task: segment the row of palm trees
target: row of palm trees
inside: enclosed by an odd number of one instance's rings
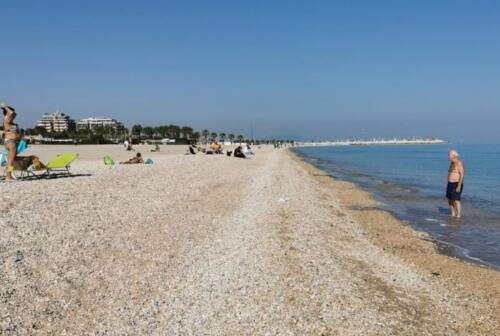
[[[206,129],[200,131],[196,131],[191,127],[186,126],[182,127],[175,125],[165,125],[154,127],[135,124],[130,130],[122,126],[118,127],[111,127],[107,126],[99,127],[94,127],[91,131],[90,129],[70,130],[62,132],[49,132],[43,127],[37,127],[25,130],[27,135],[37,135],[48,136],[58,138],[69,138],[73,139],[88,138],[91,136],[98,137],[105,139],[110,139],[125,138],[130,134],[137,138],[157,139],[160,138],[181,139],[208,142],[217,140],[223,142],[226,140],[233,142],[234,140],[243,141],[244,137],[240,135],[212,132]]]
[[[244,138],[242,135],[227,134],[223,132],[218,133],[216,132],[210,132],[209,130],[205,129],[199,132],[188,126],[180,127],[176,125],[168,125],[153,127],[147,126],[143,127],[140,123],[132,126],[131,133],[134,136],[139,137],[144,136],[149,139],[160,138],[182,139],[200,141],[208,142],[217,140],[221,142],[228,140],[232,142],[236,139],[241,142]]]

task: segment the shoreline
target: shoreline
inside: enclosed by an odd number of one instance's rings
[[[391,140],[342,140],[334,141],[312,142],[297,142],[297,146],[301,147],[305,147],[344,146],[373,146],[382,145],[380,146],[389,145],[429,145],[448,144],[450,141],[439,139],[416,139],[412,140],[406,139],[395,139]]]
[[[458,222],[449,216],[448,206],[441,189],[435,186],[440,182],[435,179],[428,180],[422,184],[417,181],[408,179],[405,174],[389,165],[373,163],[374,170],[370,172],[370,164],[358,165],[357,150],[340,151],[338,158],[333,156],[334,151],[296,150],[291,150],[301,159],[319,169],[324,170],[339,180],[352,183],[358,188],[370,194],[375,202],[374,206],[380,210],[389,213],[406,225],[410,225],[414,230],[428,234],[438,247],[441,253],[500,271],[500,252],[496,244],[498,236],[498,222],[500,218],[500,213],[480,200],[481,194],[477,194],[473,187],[480,188],[480,184],[471,187],[463,205],[466,216]],[[353,160],[349,159],[347,153],[353,153]],[[477,178],[477,176],[471,176],[471,180]],[[415,164],[424,164],[420,161]],[[399,153],[400,149],[394,151]],[[387,173],[392,172],[394,176]]]
[[[420,272],[431,274],[444,280],[455,290],[465,297],[475,300],[485,300],[492,299],[492,312],[500,317],[500,270],[491,266],[475,263],[439,252],[439,247],[436,241],[429,234],[415,230],[409,225],[403,223],[390,212],[375,208],[378,204],[372,194],[361,189],[352,182],[338,180],[326,172],[305,161],[297,154],[290,150],[288,152],[294,161],[299,163],[308,174],[336,194],[344,211],[353,216],[366,232],[369,240],[382,249],[400,259]]]

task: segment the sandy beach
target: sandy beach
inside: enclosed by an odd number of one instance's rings
[[[71,168],[75,177],[0,183],[0,334],[5,335],[500,335],[500,272],[439,254],[429,237],[402,224],[389,214],[376,209],[373,198],[350,183],[338,181],[302,161],[286,149],[275,150],[270,147],[255,148],[256,155],[250,159],[239,159],[222,155],[184,155],[187,146],[161,146],[161,153],[150,153],[151,146],[139,146],[135,149],[155,161],[154,165],[129,165],[105,167],[102,161],[103,155],[111,155],[117,162],[132,157],[121,145],[100,146],[31,146],[26,155],[39,155],[43,162],[62,152],[73,151],[80,155]]]

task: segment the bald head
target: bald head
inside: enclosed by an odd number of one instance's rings
[[[458,159],[459,155],[459,153],[455,150],[453,149],[449,151],[449,159],[450,161],[454,161],[454,160]]]

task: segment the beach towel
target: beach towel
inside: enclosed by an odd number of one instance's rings
[[[18,144],[16,152],[16,155],[18,155],[25,151],[28,147],[28,146],[25,140],[23,139],[21,139]],[[5,166],[7,163],[8,152],[8,148],[6,147],[4,147],[3,151],[0,155],[0,164],[1,166]]]
[[[28,147],[28,145],[24,139],[21,139],[18,144],[16,154],[20,154],[25,151]]]

